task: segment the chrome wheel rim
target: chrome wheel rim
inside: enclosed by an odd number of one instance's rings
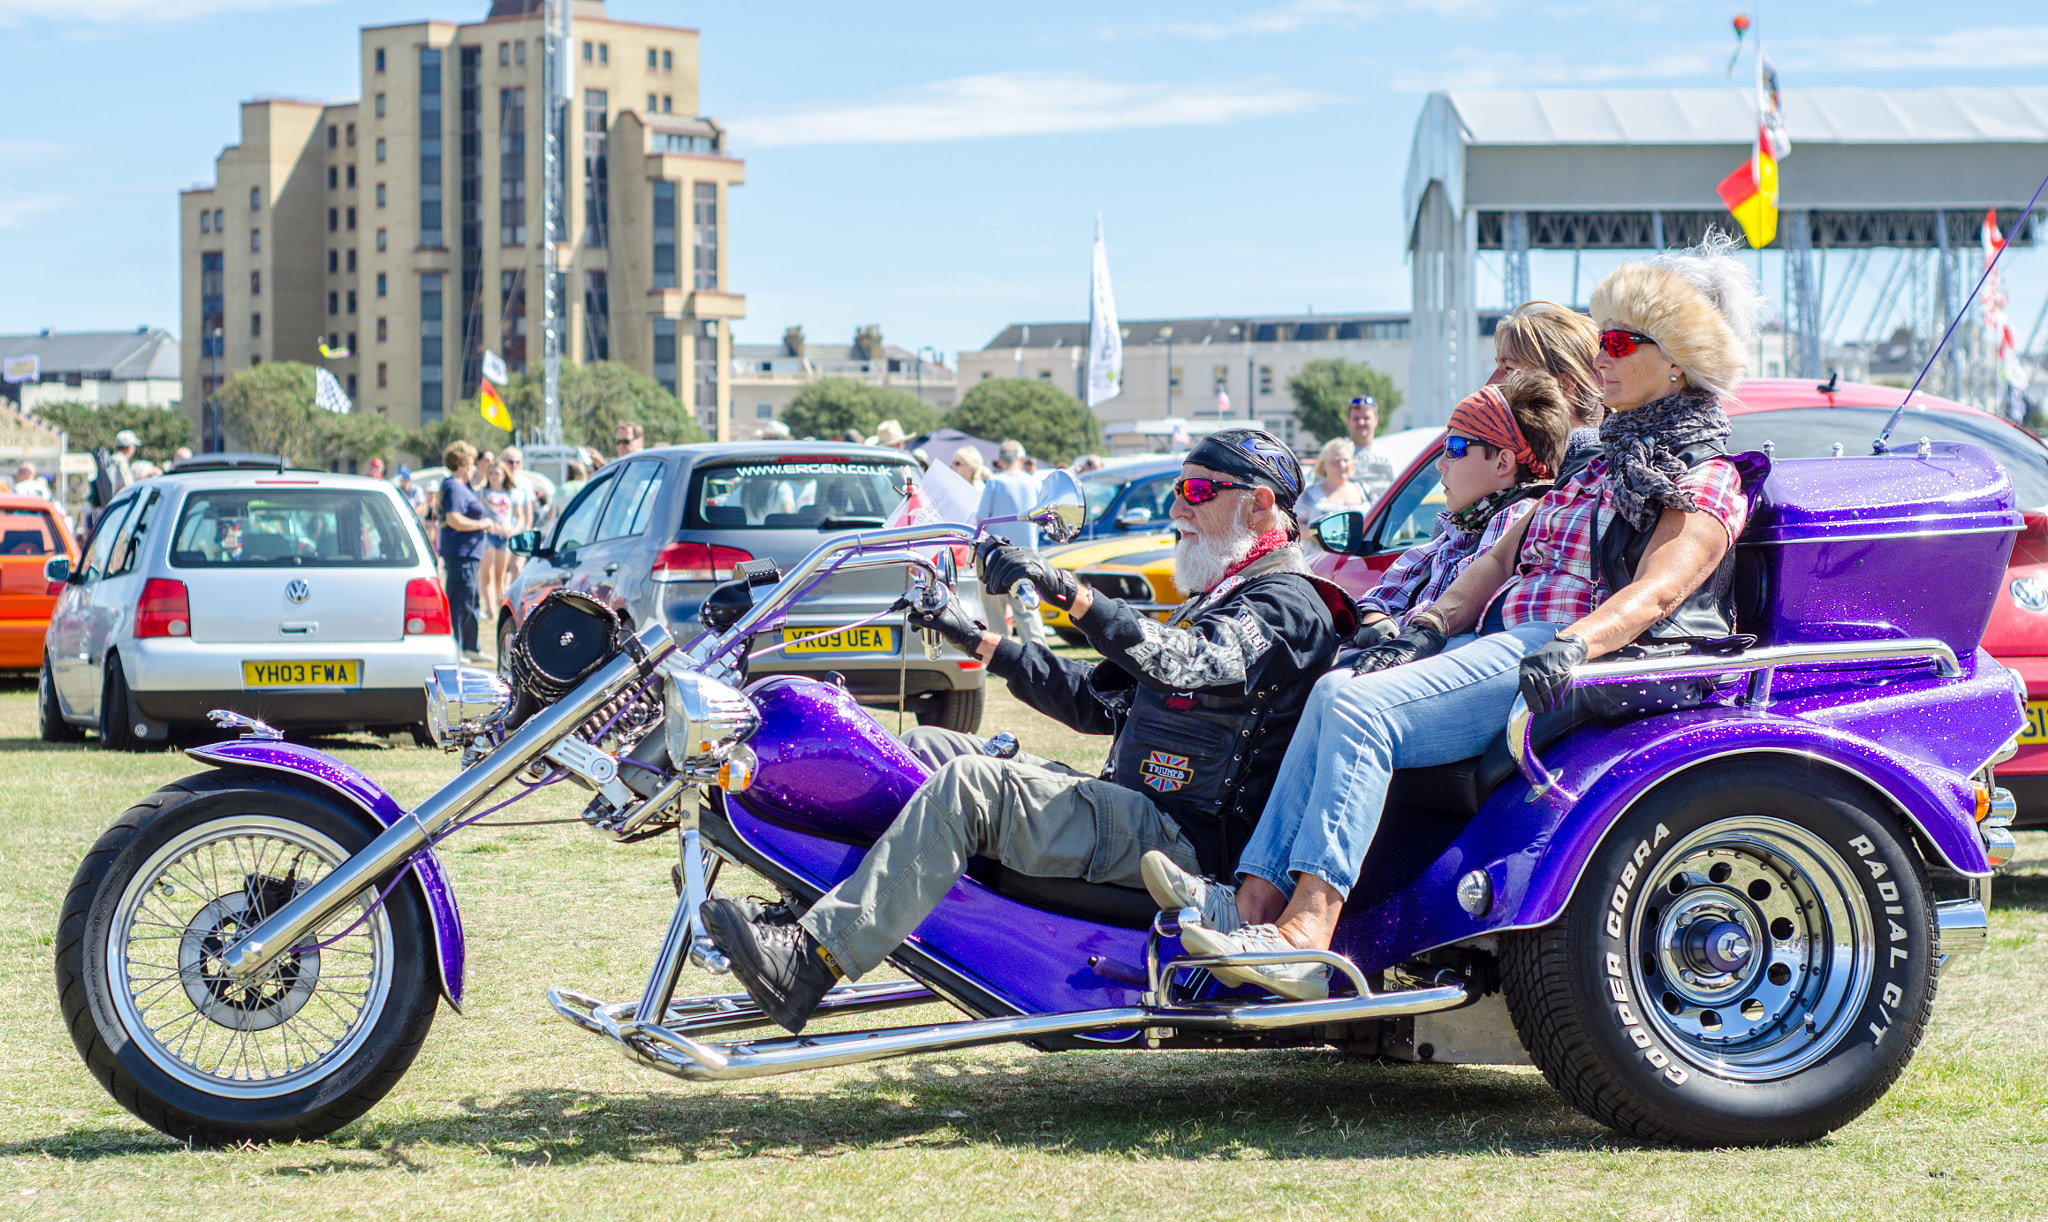
[[[388,999],[392,976],[392,939],[388,913],[381,907],[352,928],[375,897],[369,890],[250,983],[229,984],[218,957],[240,934],[327,875],[349,854],[331,839],[301,824],[274,816],[238,815],[188,829],[157,850],[131,878],[121,897],[108,935],[107,962],[114,1005],[131,1040],[156,1066],[188,1086],[219,1096],[254,1099],[290,1093],[326,1076],[362,1047]]]
[[[1731,817],[1698,829],[1665,851],[1645,872],[1631,924],[1632,971],[1643,1017],[1681,1057],[1715,1075],[1744,1082],[1784,1078],[1812,1066],[1840,1043],[1857,1017],[1875,974],[1876,940],[1868,903],[1848,861],[1816,834],[1787,821],[1759,815]]]

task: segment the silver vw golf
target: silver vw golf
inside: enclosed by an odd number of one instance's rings
[[[254,466],[254,459],[206,455],[122,491],[102,513],[76,571],[61,557],[49,562],[45,575],[64,586],[47,630],[39,693],[40,733],[48,741],[76,740],[95,728],[104,746],[122,750],[164,743],[174,728],[204,726],[210,709],[228,708],[285,729],[395,731],[423,726],[424,681],[435,665],[458,662],[448,606],[425,535],[403,500],[385,483],[362,477]]]

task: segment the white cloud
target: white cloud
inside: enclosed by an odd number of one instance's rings
[[[1107,38],[1166,36],[1212,41],[1241,35],[1286,34],[1321,26],[1352,26],[1378,18],[1416,13],[1478,21],[1492,17],[1502,6],[1495,0],[1293,0],[1281,6],[1254,11],[1220,21],[1150,23],[1128,27],[1104,27],[1100,36]]]
[[[2048,65],[2048,26],[2012,27],[1969,27],[1945,33],[1908,35],[1888,34],[1846,35],[1825,40],[1807,39],[1773,42],[1768,50],[1774,62],[1784,66],[1831,72],[1931,69],[1992,69]]]
[[[79,151],[81,147],[63,142],[32,139],[0,139],[0,161],[18,166],[22,161],[60,156]]]
[[[898,143],[1227,123],[1307,110],[1331,100],[1332,95],[1262,83],[1169,84],[1104,82],[1075,72],[1021,71],[984,74],[937,82],[874,100],[736,120],[730,125],[739,144],[757,146]]]
[[[42,194],[0,197],[0,230],[20,227],[39,215],[61,209],[71,204],[73,200],[67,196],[46,193]]]
[[[1410,60],[1389,66],[1388,84],[1395,90],[1409,91],[1527,87],[1541,85],[1595,86],[1642,80],[1669,80],[1694,77],[1710,71],[1718,72],[1725,62],[1710,52],[1680,51],[1610,62],[1589,62],[1556,52],[1520,51],[1509,53],[1487,48],[1461,47],[1431,62]]]
[[[30,21],[107,26],[125,23],[170,23],[226,13],[298,7],[329,3],[334,0],[0,0],[0,27],[20,25]]]

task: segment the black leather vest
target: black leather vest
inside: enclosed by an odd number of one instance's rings
[[[1669,615],[1649,627],[1636,639],[1639,646],[1681,645],[1706,647],[1729,642],[1736,636],[1737,623],[1732,597],[1737,549],[1731,544],[1713,574]],[[1601,577],[1610,595],[1632,583],[1653,530],[1639,530],[1616,513],[1602,532],[1596,548]],[[1728,457],[1721,442],[1708,440],[1680,449],[1676,455],[1689,469],[1716,458]],[[1755,481],[1744,471],[1745,490]]]

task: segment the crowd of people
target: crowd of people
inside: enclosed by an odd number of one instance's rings
[[[1330,949],[1339,916],[1377,834],[1393,771],[1469,759],[1499,733],[1517,696],[1539,713],[1564,707],[1578,663],[1631,647],[1739,648],[1729,600],[1733,551],[1766,462],[1730,460],[1724,401],[1744,377],[1764,296],[1721,234],[1697,247],[1623,265],[1605,276],[1591,297],[1591,319],[1554,303],[1527,302],[1500,324],[1493,379],[1454,407],[1438,466],[1447,495],[1438,533],[1395,563],[1379,586],[1358,600],[1312,574],[1301,555],[1301,523],[1321,506],[1371,501],[1393,476],[1370,447],[1377,415],[1370,401],[1353,404],[1351,449],[1326,445],[1309,473],[1281,440],[1255,427],[1218,430],[1187,452],[1172,502],[1176,582],[1193,596],[1160,621],[1096,592],[1012,537],[988,539],[977,556],[984,590],[997,595],[1029,579],[1103,658],[1089,665],[991,629],[957,600],[910,619],[976,657],[1022,701],[1081,732],[1114,736],[1101,777],[1026,753],[995,759],[971,736],[921,727],[904,742],[933,772],[851,874],[805,911],[710,898],[701,913],[738,979],[770,1018],[796,1033],[832,986],[878,967],[941,900],[974,856],[1025,874],[1145,888],[1162,908],[1179,912],[1182,944],[1199,955],[1275,952],[1268,962],[1214,966],[1217,979],[1303,1000],[1328,996],[1328,966],[1285,954]]]

